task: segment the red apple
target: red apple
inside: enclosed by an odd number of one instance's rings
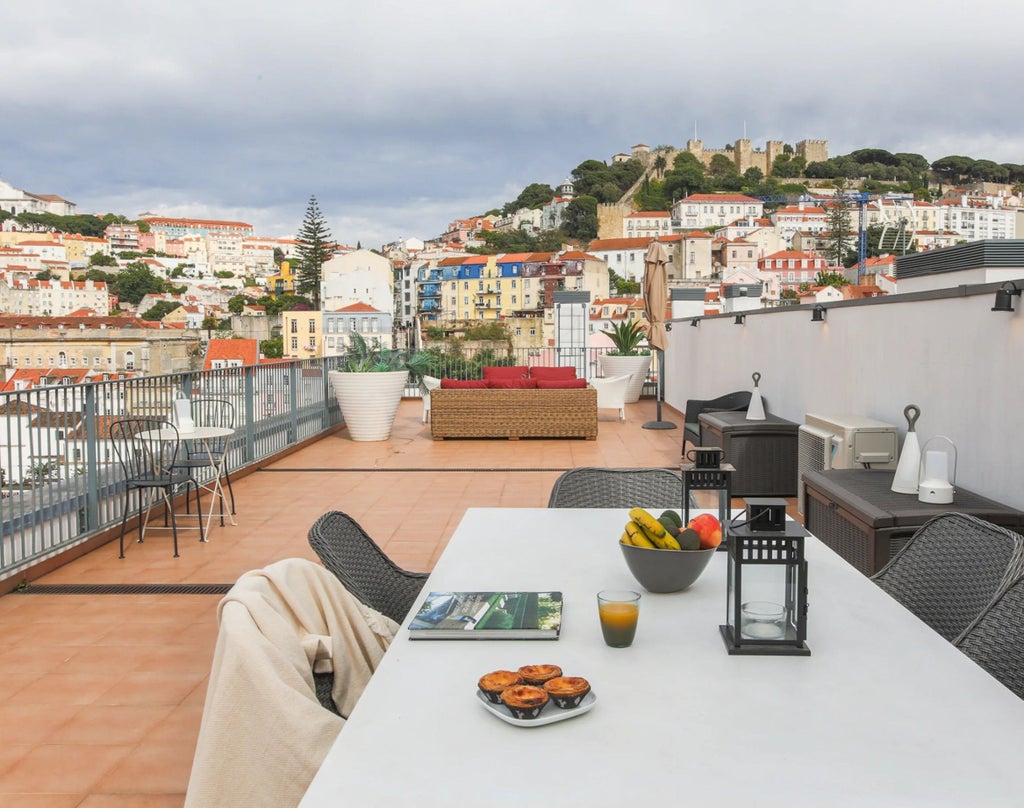
[[[696,531],[699,537],[702,549],[710,549],[718,547],[722,540],[722,534],[721,525],[718,519],[712,514],[700,514],[691,519],[687,527]]]

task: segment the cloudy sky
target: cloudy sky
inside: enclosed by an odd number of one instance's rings
[[[706,146],[719,148],[747,134],[757,148],[769,140],[828,139],[832,156],[867,147],[919,153],[932,160],[951,154],[1024,164],[1024,107],[1019,103],[1024,5],[1020,0],[902,0],[734,2],[729,4],[655,0],[634,4],[596,0],[521,0],[506,4],[443,0],[162,0],[44,0],[0,3],[0,49],[4,66],[0,95],[0,178],[31,192],[57,194],[76,203],[81,213],[158,214],[248,221],[264,236],[289,236],[299,227],[310,195],[316,195],[333,235],[344,243],[374,247],[402,237],[435,237],[452,220],[504,205],[532,181],[555,185],[585,159],[607,160],[635,144],[684,146],[695,130]]]

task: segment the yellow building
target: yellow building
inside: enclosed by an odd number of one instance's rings
[[[291,262],[287,261],[283,261],[280,266],[280,272],[267,278],[266,286],[266,290],[272,297],[276,297],[286,294],[295,294],[295,275],[292,269]]]
[[[305,310],[282,311],[282,318],[283,356],[287,358],[304,359],[322,356],[322,315],[321,311]]]

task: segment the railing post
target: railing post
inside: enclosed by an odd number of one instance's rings
[[[244,405],[245,420],[244,445],[243,450],[246,463],[254,462],[256,457],[255,436],[255,373],[258,366],[248,366],[243,369]]]
[[[99,438],[97,434],[96,422],[97,408],[96,395],[97,383],[92,383],[85,384],[84,407],[86,442],[86,500],[84,532],[95,530],[99,528],[99,464],[98,460]]]
[[[290,379],[290,387],[289,391],[290,399],[290,438],[289,443],[296,443],[298,440],[298,385],[301,374],[300,370],[301,361],[290,363],[289,369]]]

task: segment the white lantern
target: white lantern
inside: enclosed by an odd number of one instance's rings
[[[939,504],[948,504],[953,502],[957,453],[956,448],[950,439],[944,436],[935,436],[926,442],[921,451],[918,487],[918,498],[920,502]]]

